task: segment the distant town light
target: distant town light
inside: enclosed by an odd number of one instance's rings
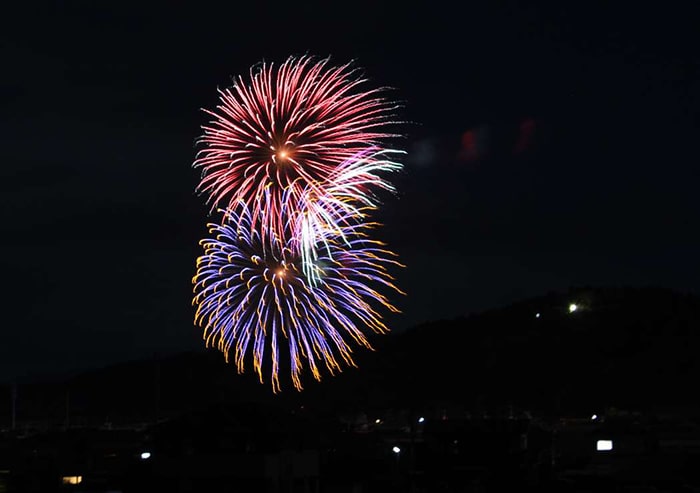
[[[392,450],[395,454],[399,454],[401,450],[398,446],[394,446],[392,449]]]
[[[151,457],[151,453],[149,452],[143,452],[140,454],[140,458],[143,460],[146,460],[150,458]]]
[[[425,421],[424,417],[420,417],[418,420],[418,423],[423,423]]]
[[[538,311],[535,315],[536,318],[540,318],[541,316],[541,315]]]
[[[611,440],[598,440],[596,444],[596,450],[599,451],[608,451],[613,450],[613,441]]]
[[[63,477],[62,478],[62,484],[67,485],[76,485],[82,483],[82,476],[65,476]]]
[[[578,309],[579,308],[577,304],[573,303],[571,303],[568,308],[570,313],[576,312]]]
[[[377,418],[375,421],[375,424],[381,424],[382,420],[381,422],[381,419]]]
[[[596,421],[598,417],[597,414],[593,414],[591,417],[591,420],[595,421],[595,419]]]

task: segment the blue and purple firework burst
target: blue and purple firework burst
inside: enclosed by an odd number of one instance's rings
[[[228,361],[232,352],[238,371],[242,373],[251,360],[261,383],[268,372],[275,393],[281,389],[279,378],[281,367],[288,365],[293,383],[298,390],[302,389],[301,377],[306,361],[313,377],[320,381],[322,366],[332,375],[342,370],[342,364],[354,366],[351,343],[372,349],[365,333],[367,329],[377,333],[388,332],[380,312],[384,309],[394,312],[398,311],[378,289],[386,288],[402,294],[394,284],[388,268],[401,265],[393,253],[385,249],[383,243],[367,238],[366,231],[377,224],[347,222],[342,227],[342,234],[318,239],[323,243],[310,267],[314,271],[312,276],[306,276],[299,249],[294,247],[295,238],[281,240],[270,231],[251,228],[251,212],[244,204],[233,212],[227,211],[221,224],[208,224],[211,238],[200,241],[205,253],[197,260],[197,272],[193,279],[196,309],[195,322],[203,329],[207,346],[215,346],[225,354]]]

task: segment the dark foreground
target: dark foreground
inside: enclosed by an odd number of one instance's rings
[[[406,410],[386,410],[375,416],[361,414],[338,417],[311,415],[301,408],[287,415],[265,416],[258,408],[214,409],[204,413],[147,425],[85,427],[51,430],[4,431],[0,440],[0,492],[11,491],[139,492],[143,491],[349,492],[603,491],[700,491],[700,425],[678,414],[650,416],[611,410],[602,416],[545,420],[507,410],[501,415],[470,415],[466,410],[446,409],[422,416]]]
[[[378,351],[358,353],[358,368],[318,383],[309,382],[304,391],[274,395],[251,374],[238,376],[217,352],[195,353],[124,364],[45,382],[18,382],[0,387],[0,491],[136,492],[140,491],[333,492],[700,491],[700,416],[695,389],[700,378],[700,298],[659,289],[581,289],[548,295],[473,316],[427,324],[377,341]]]

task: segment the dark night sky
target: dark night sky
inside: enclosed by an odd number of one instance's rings
[[[398,199],[388,199],[383,214],[384,236],[408,265],[399,278],[410,297],[399,302],[405,313],[391,322],[400,330],[425,320],[451,317],[574,285],[654,285],[700,291],[697,176],[700,97],[700,59],[693,11],[607,6],[608,2],[556,3],[525,8],[509,1],[462,2],[459,8],[433,1],[415,5],[325,4],[230,2],[228,11],[204,2],[126,2],[57,2],[5,8],[0,32],[2,63],[0,120],[2,207],[3,324],[0,333],[0,381],[37,373],[67,370],[201,347],[199,333],[192,325],[190,278],[207,217],[202,198],[192,193],[199,174],[190,168],[200,125],[207,121],[199,109],[216,104],[216,89],[261,59],[281,60],[290,54],[332,55],[339,63],[355,58],[376,85],[391,85],[406,105],[408,156]]]

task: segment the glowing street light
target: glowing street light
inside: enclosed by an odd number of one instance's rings
[[[595,419],[596,421],[598,417],[597,414],[593,414],[591,417],[591,420],[595,421]]]
[[[569,313],[573,313],[577,311],[579,307],[578,306],[577,304],[573,303],[571,303],[568,308],[569,312]]]
[[[143,460],[147,460],[151,457],[151,453],[149,452],[143,452],[140,454],[140,458]]]
[[[395,454],[399,454],[401,451],[401,450],[398,446],[394,446],[392,449],[392,450]]]
[[[425,419],[424,417],[420,417],[418,420],[418,423],[422,423],[426,420]]]

